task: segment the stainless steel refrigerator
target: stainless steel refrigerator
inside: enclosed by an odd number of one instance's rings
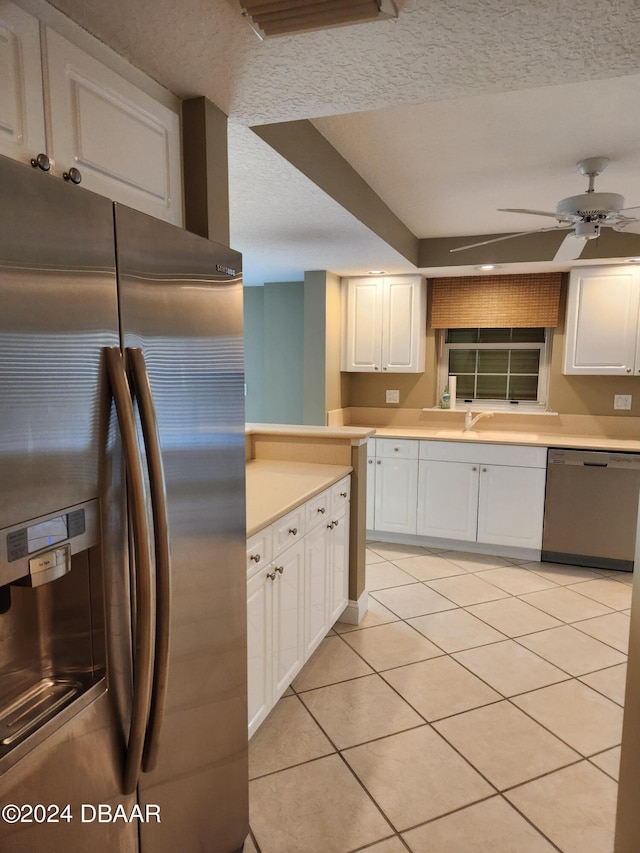
[[[241,260],[239,254],[30,167],[0,157],[0,810],[0,849],[13,853],[135,853],[230,853],[241,850],[248,830],[246,668],[246,613],[244,468],[245,464]]]

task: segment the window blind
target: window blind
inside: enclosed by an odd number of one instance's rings
[[[562,273],[547,273],[492,276],[478,276],[438,278],[432,280],[430,324],[432,328],[512,328],[557,327],[559,320],[559,307]]]

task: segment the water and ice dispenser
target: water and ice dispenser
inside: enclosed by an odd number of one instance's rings
[[[102,571],[100,552],[100,525],[98,500],[92,500],[5,529],[0,531],[0,766],[12,757],[18,758],[25,740],[29,738],[29,749],[38,739],[38,730],[44,738],[51,727],[79,707],[75,702],[103,678],[105,670],[104,619]]]

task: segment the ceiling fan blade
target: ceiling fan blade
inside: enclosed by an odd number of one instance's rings
[[[535,231],[526,231],[510,234],[487,240],[450,249],[450,253],[461,251],[511,239],[532,234],[558,230],[563,230],[568,227],[572,227],[569,225],[560,225],[547,228],[539,229]]]
[[[613,230],[618,232],[640,234],[640,219],[628,219],[617,223],[612,226]]]
[[[577,237],[574,233],[569,233],[564,239],[557,251],[553,259],[554,262],[562,262],[579,258],[585,246],[587,241],[582,238]]]
[[[632,207],[622,208],[617,212],[621,213],[629,211],[638,210],[640,210],[640,206],[634,206]]]
[[[522,209],[504,208],[500,208],[499,211],[504,212],[510,212],[517,213],[534,215],[547,216],[557,218],[556,213],[552,212],[542,211],[530,209]]]

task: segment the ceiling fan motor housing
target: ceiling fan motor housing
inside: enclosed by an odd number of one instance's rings
[[[614,217],[624,206],[624,197],[618,193],[592,192],[569,197],[560,201],[555,209],[557,218],[570,221],[601,221]]]

